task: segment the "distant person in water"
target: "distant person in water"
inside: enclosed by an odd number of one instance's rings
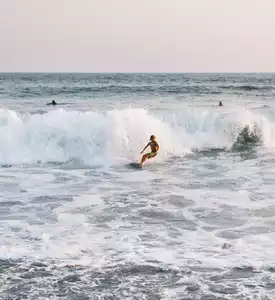
[[[142,154],[149,145],[151,148],[151,152],[149,152],[143,155],[140,164],[142,165],[145,161],[146,159],[150,159],[156,156],[159,149],[159,146],[154,135],[151,135],[150,137],[150,141],[141,152],[140,154]]]
[[[47,105],[53,105],[53,106],[58,104],[54,101],[56,100],[53,100],[51,103],[47,103]]]
[[[219,105],[220,107],[224,105],[223,104],[222,101],[219,101]]]

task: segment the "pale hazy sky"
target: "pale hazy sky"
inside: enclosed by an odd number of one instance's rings
[[[275,0],[0,0],[0,71],[91,72],[275,72]]]

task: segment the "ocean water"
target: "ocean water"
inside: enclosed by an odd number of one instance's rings
[[[69,299],[73,300],[102,299],[245,300],[275,299],[275,74],[0,74],[0,300],[19,299]],[[139,161],[141,151],[152,133],[156,135],[160,148],[159,156],[146,162],[142,170],[130,168],[128,162]],[[53,100],[57,102],[56,106],[45,105]],[[220,100],[225,106],[217,107]]]

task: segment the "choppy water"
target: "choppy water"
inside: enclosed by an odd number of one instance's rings
[[[275,299],[275,121],[275,74],[23,74],[0,74],[0,221],[0,299],[193,299],[197,300],[246,299]],[[160,152],[157,158],[147,162],[142,170],[130,169],[127,163],[141,159],[139,154],[151,134],[155,134],[160,145]],[[53,100],[60,104],[54,107],[45,105]],[[225,107],[216,106],[221,99]]]

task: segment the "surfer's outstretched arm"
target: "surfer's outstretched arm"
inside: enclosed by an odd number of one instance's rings
[[[143,153],[146,148],[150,145],[150,142],[149,142],[140,153],[141,155]]]

